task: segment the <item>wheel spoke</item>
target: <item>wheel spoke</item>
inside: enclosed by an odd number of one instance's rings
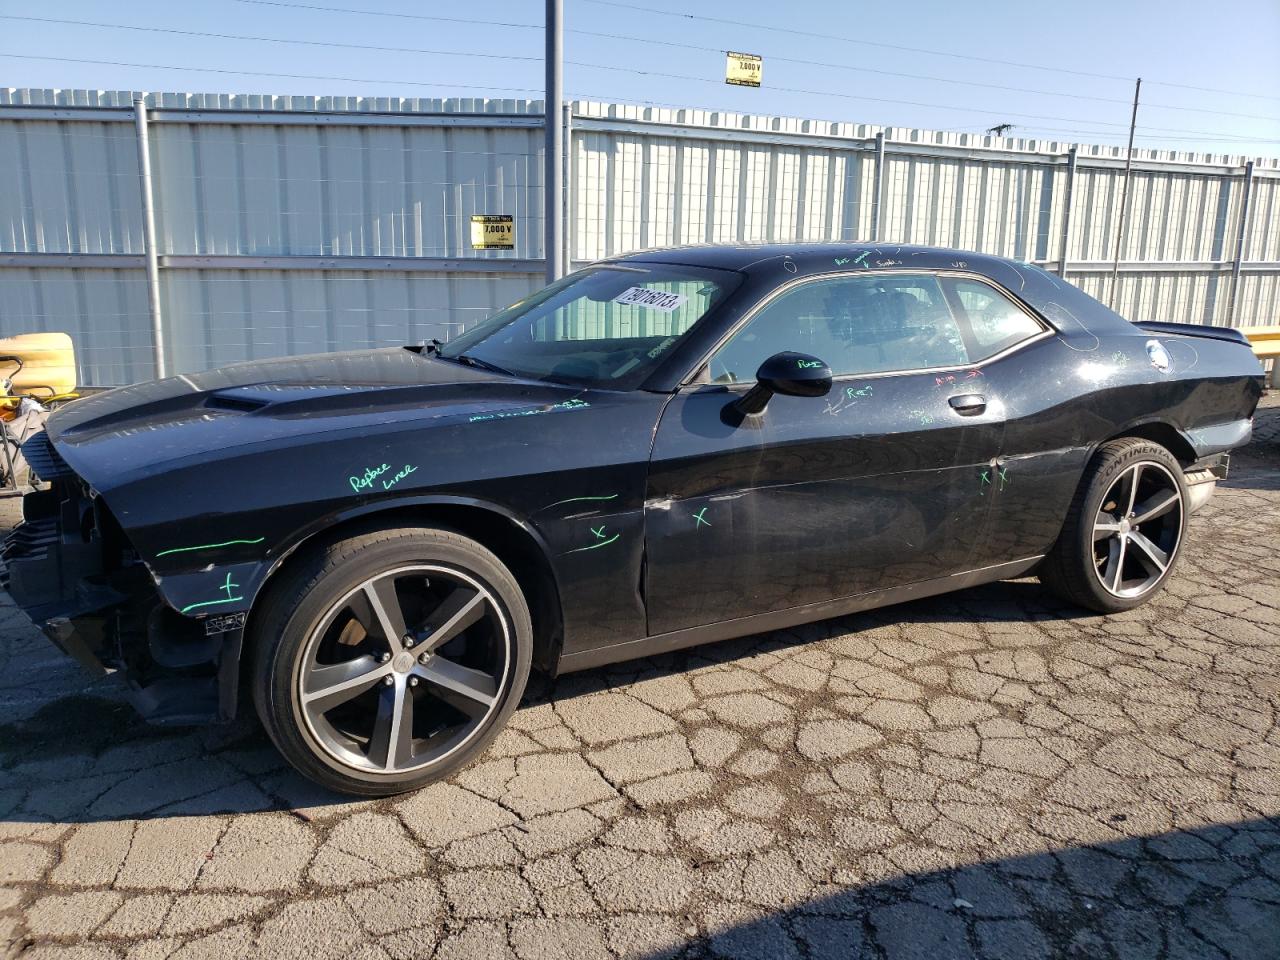
[[[425,642],[427,651],[434,651],[482,618],[485,612],[485,603],[484,596],[478,592],[459,586],[452,591],[430,617],[430,633]]]
[[[378,630],[388,642],[393,653],[399,652],[403,647],[402,638],[407,634],[402,610],[395,588],[395,578],[388,576],[373,581],[365,585],[363,592],[373,614]]]
[[[408,760],[412,749],[412,699],[402,679],[393,684],[385,687],[380,698],[368,749],[368,758],[371,763],[388,771],[396,769],[399,763]]]
[[[1169,565],[1169,555],[1155,544],[1145,535],[1140,532],[1130,532],[1129,541],[1137,548],[1135,555],[1154,577],[1163,574]]]
[[[1113,592],[1118,590],[1121,579],[1126,550],[1124,537],[1116,536],[1108,544],[1108,557],[1103,573],[1103,580]]]
[[[371,657],[361,657],[335,665],[315,666],[309,670],[305,679],[302,699],[305,706],[312,711],[323,713],[357,696],[378,682],[390,672],[390,667]]]
[[[1120,529],[1119,522],[1115,517],[1110,514],[1100,511],[1099,518],[1105,517],[1105,520],[1101,519],[1095,522],[1093,530],[1093,539],[1095,542],[1106,539],[1115,535]]]
[[[1142,524],[1168,513],[1180,500],[1180,494],[1176,490],[1157,493],[1148,498],[1134,508],[1135,515],[1131,521],[1135,524]]]
[[[1125,515],[1130,517],[1133,513],[1138,489],[1144,464],[1140,463],[1132,467],[1132,476],[1129,489],[1128,498],[1128,505]]]
[[[483,714],[493,705],[497,696],[497,685],[495,679],[488,674],[435,655],[425,664],[420,664],[413,669],[415,674],[434,687],[460,696],[445,698],[471,715]]]

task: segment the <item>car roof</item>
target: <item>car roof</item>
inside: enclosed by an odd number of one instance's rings
[[[921,268],[930,269],[963,263],[970,271],[985,273],[998,266],[1017,262],[1007,258],[948,248],[898,244],[890,242],[864,243],[820,241],[808,242],[745,244],[703,244],[651,249],[608,258],[607,263],[645,262],[695,266],[749,272],[773,261],[794,261],[798,272],[812,272],[819,267],[831,268],[846,265],[838,261],[845,260],[851,268],[885,268],[909,266],[908,260],[914,257]]]

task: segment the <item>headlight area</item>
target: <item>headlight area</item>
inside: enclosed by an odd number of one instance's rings
[[[96,674],[113,674],[124,683],[129,699],[146,720],[160,724],[189,724],[231,719],[235,711],[243,615],[199,620],[180,614],[162,601],[156,582],[105,503],[79,477],[61,464],[48,489],[30,493],[23,500],[23,521],[7,536],[3,549],[4,570],[0,580],[17,604],[56,646]]]

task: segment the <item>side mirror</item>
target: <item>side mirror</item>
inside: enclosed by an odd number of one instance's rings
[[[808,355],[789,351],[775,354],[764,361],[758,369],[756,385],[732,405],[741,416],[757,415],[762,412],[773,394],[803,397],[821,397],[828,394],[832,385],[832,372],[824,361]]]

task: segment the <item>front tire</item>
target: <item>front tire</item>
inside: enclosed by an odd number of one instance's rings
[[[1103,444],[1087,467],[1059,538],[1037,574],[1050,590],[1072,603],[1104,614],[1133,609],[1152,598],[1173,572],[1186,528],[1187,487],[1180,464],[1163,446],[1138,438],[1124,438]]]
[[[518,705],[529,674],[533,637],[528,605],[513,576],[489,550],[467,537],[442,529],[405,528],[374,531],[335,542],[302,558],[272,585],[252,626],[254,700],[263,725],[282,755],[305,776],[330,789],[363,796],[384,796],[411,790],[450,775],[482,752]]]

